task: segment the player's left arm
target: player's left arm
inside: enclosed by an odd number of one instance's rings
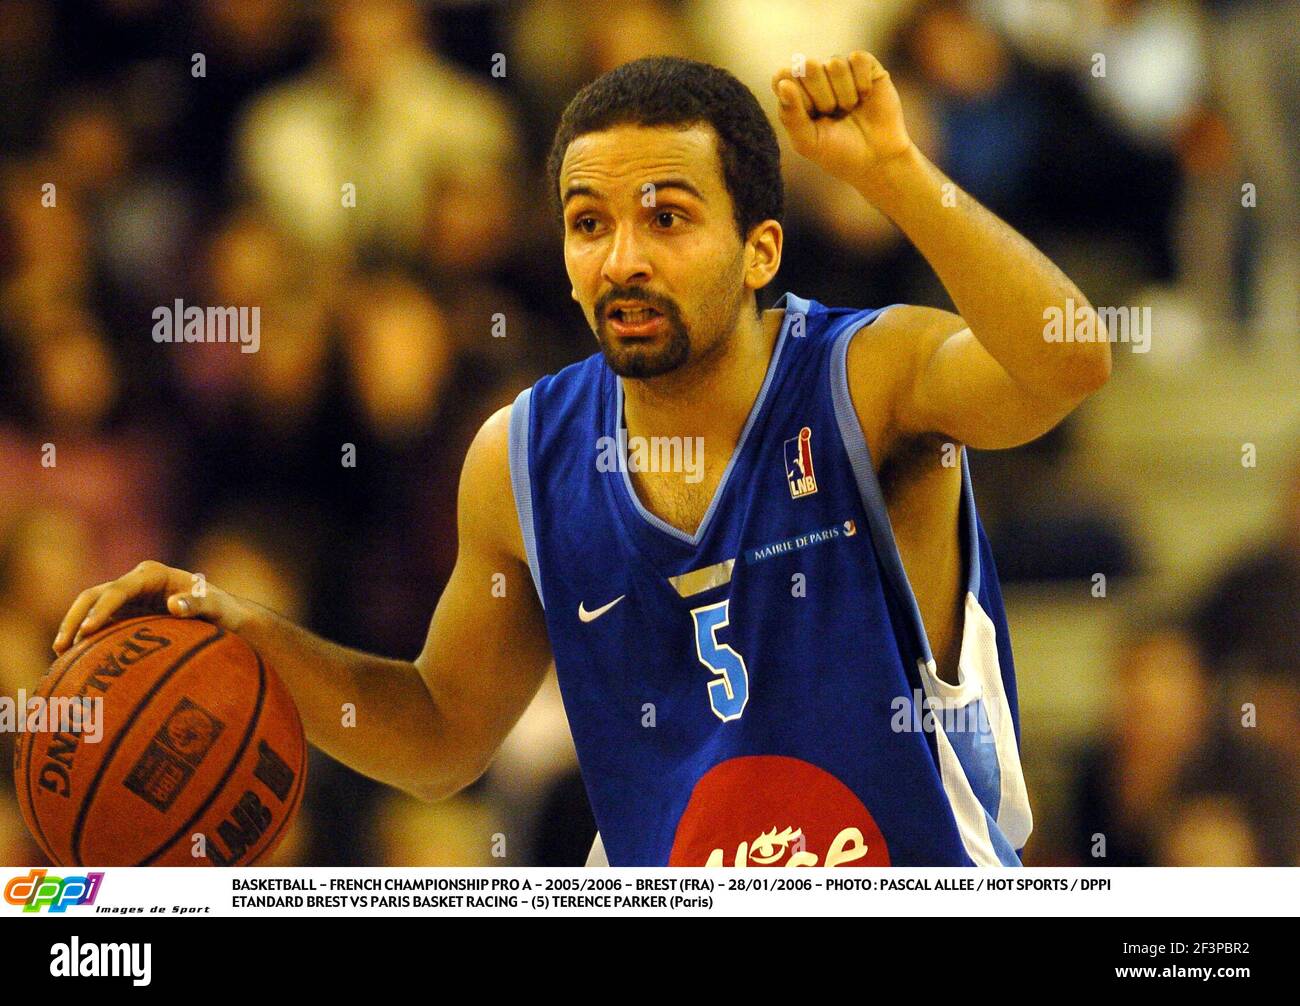
[[[796,150],[832,175],[853,185],[866,199],[894,221],[933,267],[960,313],[903,305],[884,312],[871,328],[872,364],[867,372],[888,411],[888,440],[936,431],[977,448],[1002,448],[1020,445],[1047,432],[1108,379],[1111,363],[1107,333],[1089,302],[1076,286],[1025,238],[961,190],[916,148],[907,133],[898,96],[887,72],[873,56],[861,51],[823,63],[808,59],[801,77],[784,68],[771,81],[781,106],[780,115]],[[1053,311],[1074,315],[1078,331],[1086,320],[1094,326],[1096,342],[1049,342],[1046,322]],[[850,378],[864,371],[854,366],[863,339],[856,339],[850,358]]]

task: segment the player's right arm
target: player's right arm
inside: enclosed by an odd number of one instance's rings
[[[196,597],[191,573],[149,561],[119,579],[82,591],[64,617],[53,645],[58,654],[117,617],[153,611],[207,619],[245,638],[277,672],[295,698],[309,741],[357,771],[428,800],[445,799],[479,777],[540,686],[551,657],[540,605],[530,581],[509,479],[508,446],[509,406],[491,417],[478,433],[465,459],[459,491],[459,548],[456,566],[435,610],[424,649],[414,662],[380,657],[333,644],[260,605],[209,585]]]

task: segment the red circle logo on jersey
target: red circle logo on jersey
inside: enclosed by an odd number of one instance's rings
[[[678,866],[890,866],[889,854],[880,829],[867,809],[848,787],[829,773],[805,761],[785,756],[749,756],[731,759],[714,767],[698,781],[678,825],[668,865]]]

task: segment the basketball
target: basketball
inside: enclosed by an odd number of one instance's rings
[[[59,866],[248,866],[262,860],[276,848],[299,807],[304,789],[307,749],[301,720],[286,688],[261,658],[243,639],[209,622],[148,615],[114,623],[70,649],[55,661],[36,692],[50,723],[22,734],[15,755],[15,787],[28,828],[50,859]],[[57,718],[71,709],[73,728]]]

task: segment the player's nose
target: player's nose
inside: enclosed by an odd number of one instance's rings
[[[602,269],[603,278],[614,286],[625,286],[650,279],[652,270],[643,244],[638,240],[634,227],[622,225],[616,227]]]

